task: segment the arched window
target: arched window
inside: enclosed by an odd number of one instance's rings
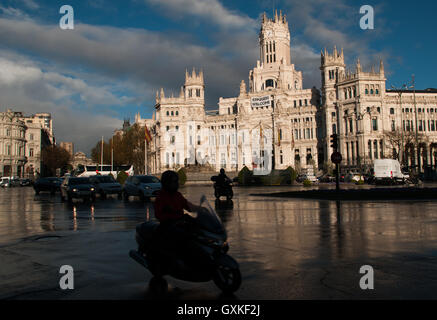
[[[377,140],[374,140],[373,146],[374,148],[374,159],[378,159],[378,144]]]
[[[395,114],[394,109],[395,108],[390,108],[390,114]]]
[[[272,88],[276,85],[275,84],[273,79],[268,79],[267,81],[266,79],[265,85],[266,89],[270,87]]]
[[[368,154],[370,159],[372,159],[372,144],[370,139],[368,142]]]

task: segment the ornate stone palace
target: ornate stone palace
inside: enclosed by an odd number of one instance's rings
[[[169,168],[176,168],[194,163],[210,164],[214,169],[239,170],[245,165],[250,169],[268,167],[282,169],[290,166],[302,169],[319,168],[329,163],[331,152],[329,138],[332,133],[338,133],[340,150],[343,156],[343,168],[350,170],[362,169],[371,165],[374,159],[403,156],[404,162],[414,166],[416,162],[412,142],[406,138],[404,147],[408,152],[402,153],[393,144],[394,137],[388,138],[390,131],[393,137],[399,130],[405,138],[417,128],[420,139],[420,160],[423,165],[436,165],[437,152],[437,90],[412,91],[408,90],[387,90],[383,63],[381,62],[378,71],[363,72],[359,59],[353,72],[346,69],[343,50],[330,52],[324,50],[321,54],[322,89],[304,89],[302,83],[302,72],[296,70],[290,51],[290,34],[286,17],[276,13],[272,20],[263,15],[259,39],[260,59],[249,73],[248,89],[244,79],[240,85],[240,94],[236,97],[219,99],[218,111],[205,111],[205,89],[203,72],[186,72],[184,84],[178,97],[166,96],[162,88],[156,96],[155,112],[152,119],[142,119],[138,113],[134,122],[140,125],[147,125],[152,134],[152,141],[149,145],[148,162],[151,172],[161,172]]]
[[[55,139],[53,133],[53,126],[51,114],[47,113],[39,113],[29,116],[24,116],[22,112],[16,112],[8,110],[4,112],[0,112],[0,176],[26,177],[31,178],[41,173],[42,167],[41,151],[45,147],[55,143]]]

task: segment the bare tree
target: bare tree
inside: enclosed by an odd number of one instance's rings
[[[422,145],[426,144],[428,140],[426,136],[422,133],[417,133],[417,142],[416,139],[416,133],[413,131],[407,131],[401,132],[401,130],[396,130],[392,131],[384,131],[384,136],[386,143],[388,143],[392,150],[392,158],[400,160],[400,154],[403,153],[402,161],[405,163],[408,157],[414,157],[414,151],[418,147],[422,147]],[[401,149],[403,145],[403,150]]]

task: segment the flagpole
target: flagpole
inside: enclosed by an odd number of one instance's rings
[[[113,141],[111,138],[111,175],[113,171]]]
[[[146,176],[148,174],[147,169],[147,139],[145,139],[145,172]]]
[[[101,151],[101,166],[100,171],[104,170],[103,169],[103,149],[104,137],[102,136]]]

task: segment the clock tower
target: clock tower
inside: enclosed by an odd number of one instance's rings
[[[281,10],[279,16],[278,16],[277,11],[273,19],[268,19],[265,13],[263,14],[261,30],[259,35],[260,47],[260,60],[265,64],[279,64],[283,61],[285,65],[291,64],[290,53],[290,34],[285,14],[283,17]]]
[[[280,10],[279,16],[277,11],[272,19],[269,19],[264,12],[262,19],[262,23],[259,35],[259,40],[260,58],[257,62],[257,66],[249,72],[249,92],[254,93],[275,90],[286,90],[293,91],[302,89],[302,72],[296,71],[294,65],[291,61],[290,44],[290,34],[287,20]]]

